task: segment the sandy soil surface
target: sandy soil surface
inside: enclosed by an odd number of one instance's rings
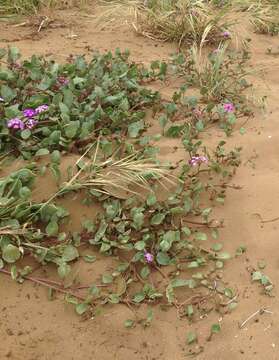
[[[247,253],[229,262],[226,266],[226,279],[239,291],[239,304],[237,309],[222,319],[222,333],[206,344],[204,352],[195,357],[200,360],[244,360],[279,360],[279,307],[276,286],[273,297],[264,296],[257,284],[251,282],[247,267],[256,265],[263,258],[267,264],[265,272],[276,285],[279,270],[278,239],[279,219],[279,130],[278,126],[279,104],[278,100],[279,82],[279,59],[265,52],[268,47],[278,50],[279,41],[277,37],[257,36],[251,33],[252,64],[265,68],[264,78],[254,77],[256,88],[268,96],[268,110],[265,115],[259,111],[254,119],[245,125],[247,132],[243,137],[237,130],[227,142],[231,145],[243,146],[242,165],[233,179],[233,183],[242,186],[240,190],[229,189],[225,205],[216,210],[217,215],[225,219],[225,226],[221,233],[226,249],[234,253],[239,245],[247,245]],[[83,321],[75,315],[72,307],[64,303],[61,297],[48,302],[46,289],[27,281],[22,285],[18,285],[5,275],[0,275],[0,309],[1,313],[0,332],[0,359],[27,360],[78,360],[82,359],[99,360],[178,360],[187,359],[186,334],[189,328],[187,320],[178,320],[175,308],[165,311],[155,308],[155,317],[151,327],[144,329],[140,326],[129,330],[124,327],[124,321],[134,316],[130,309],[121,305],[106,307],[103,313],[94,319]],[[15,45],[27,57],[34,53],[52,56],[61,62],[70,54],[87,54],[94,49],[102,51],[117,48],[129,48],[133,59],[147,63],[156,59],[166,59],[175,49],[175,45],[159,43],[137,36],[125,25],[99,31],[92,20],[97,11],[93,8],[82,15],[75,11],[62,11],[55,14],[57,20],[51,26],[37,34],[35,29],[28,26],[16,27],[7,23],[0,23],[0,46]],[[90,281],[113,266],[110,259],[104,259],[97,253],[97,262],[80,268],[80,274]],[[211,324],[219,320],[219,315],[212,313],[209,317],[196,323],[194,327],[199,335],[200,342],[204,343]],[[166,139],[161,142],[163,155],[172,153],[171,158],[176,161],[184,157],[182,151],[173,152],[175,141]],[[265,313],[256,317],[240,330],[239,324],[256,311],[265,307],[271,310],[273,314]],[[217,136],[224,136],[216,130],[206,135],[209,143]],[[85,215],[80,208],[73,223],[78,227],[80,214]],[[161,89],[167,93],[175,88],[175,83]],[[41,23],[37,18],[32,21]],[[142,313],[147,313],[143,306]]]

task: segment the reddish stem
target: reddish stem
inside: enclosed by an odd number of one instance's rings
[[[23,276],[24,279],[28,280],[46,287],[50,288],[54,290],[65,294],[70,295],[82,301],[83,301],[87,300],[85,298],[81,296],[66,290],[60,288],[50,284],[46,282],[42,279],[39,279],[28,276]],[[2,273],[9,276],[11,275],[9,271],[2,269],[0,269],[0,273]]]

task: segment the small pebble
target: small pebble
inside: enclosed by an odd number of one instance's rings
[[[9,336],[13,336],[14,334],[12,330],[8,328],[7,330],[6,328],[6,332]]]
[[[12,355],[12,351],[10,350],[4,355],[8,358],[10,358]]]

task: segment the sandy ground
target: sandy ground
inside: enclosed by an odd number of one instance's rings
[[[193,328],[197,330],[201,344],[205,344],[205,351],[197,356],[197,360],[248,360],[279,359],[279,309],[276,286],[273,297],[264,296],[257,284],[251,284],[247,266],[256,266],[258,260],[264,259],[268,265],[264,271],[276,285],[279,269],[278,240],[279,220],[261,223],[261,219],[270,220],[279,217],[279,160],[279,131],[278,126],[279,104],[278,100],[279,82],[279,62],[277,57],[265,54],[268,47],[278,50],[279,38],[251,35],[252,62],[256,66],[262,66],[265,70],[264,80],[256,75],[254,81],[258,89],[268,96],[268,110],[265,115],[260,112],[246,125],[247,133],[243,136],[236,131],[228,141],[230,145],[243,145],[243,163],[232,182],[241,186],[241,190],[229,190],[225,205],[216,210],[217,215],[225,219],[225,226],[221,233],[226,249],[234,253],[239,244],[248,246],[246,254],[229,262],[226,266],[226,279],[239,291],[239,304],[236,310],[222,319],[216,314],[211,314],[208,318],[195,323]],[[151,327],[144,329],[140,326],[129,330],[124,327],[124,320],[134,317],[132,311],[124,306],[107,307],[102,314],[94,319],[83,321],[76,316],[71,306],[65,304],[60,297],[52,301],[47,301],[46,290],[26,281],[21,287],[6,276],[0,275],[0,309],[1,313],[0,332],[0,359],[27,360],[78,360],[82,359],[99,360],[120,360],[124,359],[143,360],[178,360],[187,359],[186,335],[189,328],[188,320],[178,320],[175,309],[164,311],[154,308],[155,318]],[[77,11],[55,13],[58,18],[57,27],[43,30],[36,36],[30,27],[14,27],[10,24],[0,23],[0,46],[15,45],[21,50],[24,56],[29,56],[34,53],[38,54],[53,55],[58,61],[62,61],[70,54],[87,54],[91,49],[106,50],[118,48],[130,48],[133,60],[147,62],[157,59],[167,59],[170,53],[175,51],[175,45],[158,43],[135,35],[127,26],[98,30],[92,20],[95,8],[83,15],[78,15]],[[87,279],[98,278],[99,274],[111,267],[110,259],[103,259],[98,255],[97,263],[80,270]],[[211,324],[221,319],[222,333],[209,342],[205,341]],[[250,315],[264,306],[268,308],[274,313],[260,315],[252,320],[241,330],[238,325]],[[167,139],[161,145],[165,154],[173,150],[174,142]],[[178,151],[172,155],[173,160],[179,160],[184,153]],[[217,132],[205,135],[209,141]],[[142,308],[142,314],[146,313],[146,309]]]

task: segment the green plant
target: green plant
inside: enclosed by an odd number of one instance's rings
[[[20,54],[16,48],[10,48],[7,55],[7,61],[1,61],[5,65],[0,68],[0,92],[2,99],[0,105],[1,123],[0,121],[1,140],[0,147],[2,151],[13,151],[21,153],[25,158],[31,158],[31,154],[45,155],[54,150],[68,150],[81,149],[102,134],[116,138],[121,144],[121,137],[128,135],[131,139],[135,138],[145,129],[145,109],[153,106],[159,99],[158,93],[153,92],[142,85],[145,79],[154,76],[159,76],[161,72],[148,71],[135,64],[128,62],[129,53],[116,52],[115,57],[110,53],[103,55],[96,54],[88,64],[83,57],[71,58],[65,65],[60,65],[35,56],[29,61],[19,62]],[[20,121],[21,129],[14,127],[12,117]],[[31,116],[36,117],[36,122],[29,124]],[[6,55],[6,51],[2,49],[1,54],[2,59]]]
[[[97,305],[124,303],[133,306],[143,303],[158,303],[164,296],[170,305],[175,306],[180,317],[187,316],[192,322],[198,313],[199,299],[204,299],[222,313],[228,310],[226,298],[230,299],[233,292],[224,283],[216,289],[213,285],[218,272],[231,257],[222,247],[206,245],[209,238],[217,239],[222,222],[214,218],[213,208],[224,203],[226,187],[240,163],[240,149],[227,150],[223,141],[211,152],[198,138],[200,128],[194,120],[178,128],[168,123],[184,111],[183,92],[174,94],[172,102],[161,103],[159,94],[148,89],[145,84],[168,76],[166,63],[154,62],[147,68],[129,61],[127,52],[95,54],[89,63],[82,57],[72,58],[62,65],[35,56],[20,63],[18,49],[10,48],[7,53],[1,49],[2,64],[0,73],[1,155],[5,162],[10,157],[24,159],[22,168],[0,179],[0,273],[10,274],[14,280],[21,282],[27,279],[48,287],[51,291],[65,293],[65,300],[74,305],[78,314],[95,313]],[[163,135],[180,137],[185,151],[185,158],[174,176],[170,171],[176,166],[161,164],[156,158],[157,149],[153,142],[160,140],[160,136],[144,134],[148,124],[145,117],[146,109],[152,109],[154,117],[161,115],[160,124],[168,126]],[[101,274],[101,284],[90,285],[72,282],[66,289],[65,285],[71,275],[72,263],[82,260],[93,263],[97,258],[83,252],[93,250],[108,256],[113,256],[116,264],[113,272]],[[67,206],[60,205],[75,194],[85,206],[98,208],[97,215],[89,219],[83,219],[82,228],[79,232],[62,231],[71,216]],[[32,266],[21,267],[21,258],[27,261],[30,255],[42,265],[55,264],[62,282],[32,277]],[[41,200],[34,200],[41,177],[51,173],[58,189]],[[187,310],[178,295],[178,288],[195,293],[199,289],[196,299]],[[149,309],[146,319],[126,324],[130,327],[139,322],[144,326],[150,326],[154,311]],[[199,73],[195,73],[192,62],[188,71],[195,87]],[[152,282],[153,274],[164,279],[159,285]],[[205,95],[201,101],[209,101]],[[171,265],[175,271],[169,271]]]
[[[157,183],[159,172],[153,183],[153,191],[146,194],[145,201],[137,196],[120,199],[106,191],[97,191],[100,186],[112,185],[114,175],[104,184],[102,176],[89,183],[87,177],[84,184],[78,177],[85,169],[80,167],[81,159],[77,164],[82,172],[77,172],[76,181],[70,181],[48,200],[42,203],[33,203],[32,198],[33,184],[36,172],[36,167],[31,171],[27,167],[1,179],[1,216],[0,231],[1,267],[5,264],[14,264],[23,256],[30,254],[42,264],[56,263],[59,276],[63,279],[67,277],[71,270],[70,263],[80,257],[79,248],[81,244],[98,247],[101,253],[116,254],[118,250],[127,252],[126,266],[114,276],[120,276],[123,271],[136,271],[140,277],[147,279],[150,273],[159,267],[173,264],[182,269],[185,260],[188,268],[204,268],[210,261],[219,265],[230,257],[227,253],[216,253],[200,248],[199,242],[207,239],[207,233],[197,229],[195,225],[200,225],[212,231],[212,236],[217,237],[217,226],[208,219],[213,209],[200,207],[200,197],[210,189],[209,196],[212,201],[222,196],[215,185],[209,183],[199,176],[206,171],[217,183],[217,178],[213,174],[220,176],[221,184],[233,174],[228,170],[239,164],[232,162],[231,155],[221,151],[222,143],[219,148],[209,161],[208,168],[203,169],[199,166],[185,165],[173,194],[163,201],[157,201],[156,191],[163,184]],[[84,230],[79,235],[60,233],[59,222],[70,215],[67,211],[53,202],[60,197],[65,197],[70,192],[81,191],[82,187],[89,190],[88,195],[101,204],[104,209],[94,222],[86,221]],[[192,288],[203,286],[209,288],[208,275],[199,274],[187,280],[171,277],[165,290],[154,289],[146,282],[142,291],[134,294],[131,303],[140,303],[146,300],[153,301],[162,296],[162,291],[166,291],[166,295],[170,303],[176,303],[175,288],[186,286]],[[21,281],[32,272],[32,268],[22,270],[15,265],[11,269],[13,278]],[[105,301],[116,303],[122,301],[127,295],[126,290],[122,293],[106,295],[100,291],[100,295]],[[123,182],[127,182],[125,177],[134,183],[133,172],[137,178],[138,172],[133,168],[142,164],[129,162],[130,170],[124,167]],[[81,308],[89,309],[92,302],[90,297],[83,302],[83,307],[77,302],[77,312],[82,313]],[[144,174],[157,173],[154,169],[144,168]],[[93,176],[97,164],[87,169]],[[110,160],[105,166],[114,168],[118,163],[112,164]],[[144,182],[147,190],[147,184],[151,185],[149,176]],[[202,220],[186,220],[193,215]],[[113,281],[106,278],[104,283],[109,284]],[[119,188],[119,181],[117,177],[115,185]],[[82,160],[87,168],[85,155]],[[80,295],[76,292],[76,298],[81,299]],[[73,293],[72,287],[67,293]]]
[[[28,14],[36,12],[36,11],[39,6],[41,2],[40,0],[17,0],[13,1],[5,0],[1,0],[0,3],[0,12],[3,14],[15,13],[19,13]]]
[[[167,113],[167,118],[172,121],[186,116],[187,120],[186,126],[181,124],[177,130],[180,134],[188,128],[188,130],[199,132],[204,131],[207,126],[213,123],[218,123],[224,129],[227,134],[230,134],[237,118],[252,116],[252,102],[249,90],[251,86],[247,79],[252,72],[247,64],[249,59],[249,54],[245,49],[240,53],[228,49],[226,44],[220,43],[219,47],[211,52],[206,56],[202,42],[198,47],[195,43],[185,57],[181,54],[174,56],[171,65],[172,71],[180,75],[184,80],[184,84],[173,95],[172,113]],[[176,133],[171,133],[169,128],[166,134],[173,136]],[[165,127],[168,123],[161,124]],[[169,110],[172,107],[167,105]]]

